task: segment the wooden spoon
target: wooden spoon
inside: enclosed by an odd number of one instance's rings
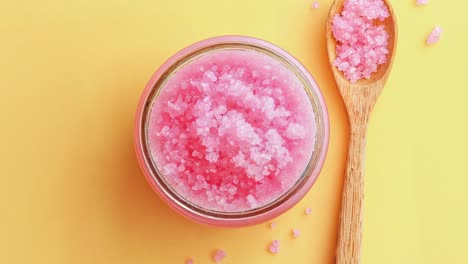
[[[365,150],[367,126],[370,113],[374,106],[378,97],[382,90],[390,72],[396,50],[397,36],[397,25],[395,16],[392,8],[388,0],[384,0],[390,12],[390,17],[381,23],[385,28],[389,35],[389,52],[387,62],[379,67],[378,71],[372,75],[370,79],[361,80],[354,84],[350,83],[338,69],[332,64],[336,57],[335,47],[336,43],[331,30],[333,17],[342,11],[344,0],[335,0],[329,13],[326,31],[327,46],[329,59],[336,82],[338,86],[347,109],[351,128],[350,143],[348,153],[346,176],[344,180],[342,199],[342,206],[340,220],[340,226],[337,243],[336,264],[360,264],[362,233],[364,186],[364,173],[363,168],[365,156]]]

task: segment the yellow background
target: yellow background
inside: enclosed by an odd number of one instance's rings
[[[349,129],[344,108],[327,62],[324,33],[325,21],[331,0],[320,0],[320,10],[310,10],[311,0],[150,0],[10,1],[2,0],[0,11],[0,263],[163,263],[183,263],[186,256],[194,256],[196,263],[211,263],[210,255],[216,247],[226,249],[228,256],[223,263],[239,264],[284,263],[309,264],[333,263],[340,198]],[[281,46],[300,59],[316,78],[328,103],[331,120],[330,148],[324,169],[315,186],[300,204],[276,220],[278,227],[272,231],[265,225],[233,230],[210,228],[192,223],[175,214],[157,198],[143,178],[134,155],[132,141],[133,117],[137,101],[147,81],[160,64],[176,51],[200,39],[224,34],[240,34],[258,37]],[[413,0],[393,0],[393,5],[399,21],[400,38],[393,72],[371,118],[368,137],[363,263],[465,263],[468,238],[467,107],[468,90],[467,53],[468,2],[455,0],[430,0],[428,7],[416,7]],[[435,24],[445,29],[440,43],[431,47],[424,46],[424,39]],[[281,239],[281,252],[274,257],[266,252],[266,244],[273,239]],[[300,238],[292,240],[289,232],[293,226],[301,230]],[[306,217],[303,213],[305,207],[313,208],[313,214]]]

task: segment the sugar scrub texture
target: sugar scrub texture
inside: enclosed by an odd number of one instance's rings
[[[239,212],[259,207],[269,203],[281,196],[295,184],[305,170],[314,149],[316,124],[312,106],[303,86],[294,74],[279,61],[257,51],[233,50],[214,51],[201,56],[180,69],[165,84],[155,102],[151,111],[148,129],[150,150],[154,161],[162,175],[175,191],[187,200],[206,209],[229,212]]]
[[[383,64],[387,61],[388,49],[388,34],[383,25],[377,25],[377,21],[382,21],[389,17],[389,11],[382,0],[347,0],[344,4],[343,11],[333,18],[332,27],[332,33],[337,42],[336,49],[337,56],[334,62],[334,64],[344,75],[348,80],[354,83],[363,78],[369,79],[372,73],[376,72],[379,65]]]

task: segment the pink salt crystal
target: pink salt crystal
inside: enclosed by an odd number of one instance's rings
[[[426,42],[429,46],[430,45],[437,43],[439,41],[441,33],[443,32],[441,28],[438,26],[436,26],[432,31],[427,38]]]
[[[300,235],[300,231],[296,229],[294,229],[293,228],[292,233],[293,238],[296,238]]]
[[[382,21],[389,17],[389,11],[382,0],[345,0],[343,11],[335,16],[332,23],[332,33],[337,42],[336,49],[336,58],[333,63],[344,75],[347,79],[353,83],[364,78],[369,79],[372,73],[376,72],[379,66],[387,61],[388,49],[388,33],[382,25],[378,25],[377,21]]]
[[[225,251],[220,249],[217,249],[214,255],[213,254],[213,259],[215,262],[216,263],[220,263],[227,255]]]
[[[270,244],[268,248],[270,252],[271,253],[273,254],[277,254],[279,252],[280,242],[279,240],[273,240]]]
[[[269,226],[271,228],[269,229],[274,229],[276,227],[276,223],[275,222],[271,222]]]
[[[306,207],[305,212],[306,215],[310,215],[312,213],[312,209],[311,208],[307,208]]]
[[[303,86],[294,73],[275,59],[256,51],[234,50],[221,50],[211,52],[200,56],[184,66],[168,78],[154,102],[149,116],[148,139],[151,154],[156,166],[170,186],[183,197],[194,204],[207,209],[231,212],[245,211],[265,205],[275,200],[295,185],[306,167],[314,149],[316,126],[314,112]]]
[[[186,264],[193,264],[194,262],[192,258],[190,258],[186,260]]]
[[[320,5],[319,4],[316,0],[314,3],[313,1],[312,8],[314,9],[318,9]]]
[[[428,0],[417,0],[416,3],[418,5],[427,5],[428,4]]]

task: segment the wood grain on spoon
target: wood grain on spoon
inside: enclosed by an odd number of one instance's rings
[[[361,255],[362,231],[364,186],[364,165],[367,125],[371,111],[375,104],[389,75],[395,55],[397,39],[397,25],[395,16],[392,8],[388,1],[384,0],[389,10],[391,16],[380,23],[384,26],[389,35],[389,43],[388,48],[389,52],[387,62],[379,67],[377,72],[372,74],[370,79],[361,80],[354,84],[350,83],[338,69],[332,64],[336,57],[336,42],[331,32],[333,17],[342,11],[344,0],[335,0],[330,10],[327,23],[326,34],[327,46],[330,63],[334,76],[347,110],[349,118],[351,131],[346,173],[343,188],[341,213],[336,255],[336,264],[355,264],[360,263]]]

